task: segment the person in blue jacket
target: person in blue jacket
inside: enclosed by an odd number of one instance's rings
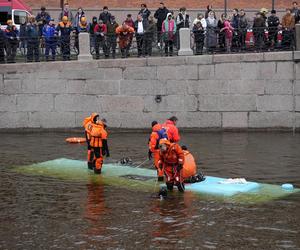
[[[57,40],[57,31],[54,23],[54,19],[50,19],[50,20],[43,28],[43,29],[42,33],[45,40],[45,57],[48,62],[49,60],[49,56],[51,50],[52,57],[52,60],[55,61],[56,54]]]

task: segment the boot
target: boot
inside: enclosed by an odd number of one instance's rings
[[[182,183],[178,183],[177,186],[179,192],[184,192],[185,188],[183,181]]]

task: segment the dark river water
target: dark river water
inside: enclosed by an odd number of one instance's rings
[[[245,204],[224,202],[213,199],[203,200],[187,191],[184,195],[175,195],[164,201],[154,198],[154,194],[126,189],[122,187],[97,185],[92,183],[58,179],[42,176],[34,176],[27,174],[18,174],[11,170],[12,166],[25,165],[59,158],[86,159],[85,146],[65,144],[64,139],[70,136],[79,136],[81,134],[56,132],[58,133],[4,133],[0,134],[0,249],[300,249],[300,195],[296,194],[282,199],[260,204]],[[182,143],[186,144],[195,156],[199,167],[206,175],[226,177],[243,177],[250,180],[275,184],[280,184],[289,182],[300,188],[300,134],[293,135],[289,133],[214,133],[184,132],[182,136]],[[111,132],[110,139],[111,160],[118,160],[123,157],[129,157],[137,164],[146,160],[148,133],[132,132]],[[151,167],[148,162],[145,167]]]

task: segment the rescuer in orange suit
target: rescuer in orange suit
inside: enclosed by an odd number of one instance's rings
[[[95,113],[91,113],[93,114],[89,117],[85,118],[83,123],[88,146],[88,165],[89,169],[94,169],[95,174],[100,174],[102,169],[103,161],[103,156],[110,157],[107,141],[108,134],[106,130],[106,120],[99,120],[99,115]]]
[[[176,126],[178,119],[177,117],[173,116],[172,115],[163,125],[162,123],[162,127],[166,129],[168,136],[169,141],[173,143],[178,143],[180,139],[180,137],[178,129]]]
[[[160,155],[159,144],[159,140],[161,139],[160,132],[162,128],[161,123],[160,125],[157,121],[153,121],[152,124],[152,132],[150,136],[148,146],[149,144],[149,149],[148,156],[149,160],[151,160],[153,155],[154,165],[157,170],[158,181],[163,181],[164,177],[164,174],[161,168],[160,169],[158,163]]]
[[[169,140],[165,139],[161,139],[159,143],[160,153],[160,157],[158,163],[160,168],[162,168],[164,172],[166,179],[167,190],[173,190],[173,187],[175,184],[180,192],[184,192],[184,185],[183,181],[182,172],[184,161],[184,155],[183,151],[179,145],[175,143],[171,143]]]

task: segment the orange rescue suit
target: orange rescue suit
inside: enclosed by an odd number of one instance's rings
[[[179,132],[177,127],[175,125],[173,121],[169,120],[167,120],[163,125],[162,123],[162,127],[166,129],[168,136],[169,141],[172,142],[179,142],[180,138]]]
[[[160,151],[160,157],[159,162],[158,162],[161,167],[162,164],[166,179],[166,183],[174,184],[174,181],[176,185],[183,182],[182,173],[182,168],[178,173],[177,167],[184,164],[184,155],[183,151],[179,145],[175,143],[171,143],[170,145],[167,145],[167,149],[165,153]]]
[[[158,148],[158,144],[159,136],[157,132],[163,127],[159,124],[157,124],[152,127],[152,132],[150,136],[149,143],[149,149],[153,154],[154,164],[157,170],[158,177],[163,177],[164,175],[162,169],[159,168],[159,164],[158,163],[160,155],[160,151]]]

